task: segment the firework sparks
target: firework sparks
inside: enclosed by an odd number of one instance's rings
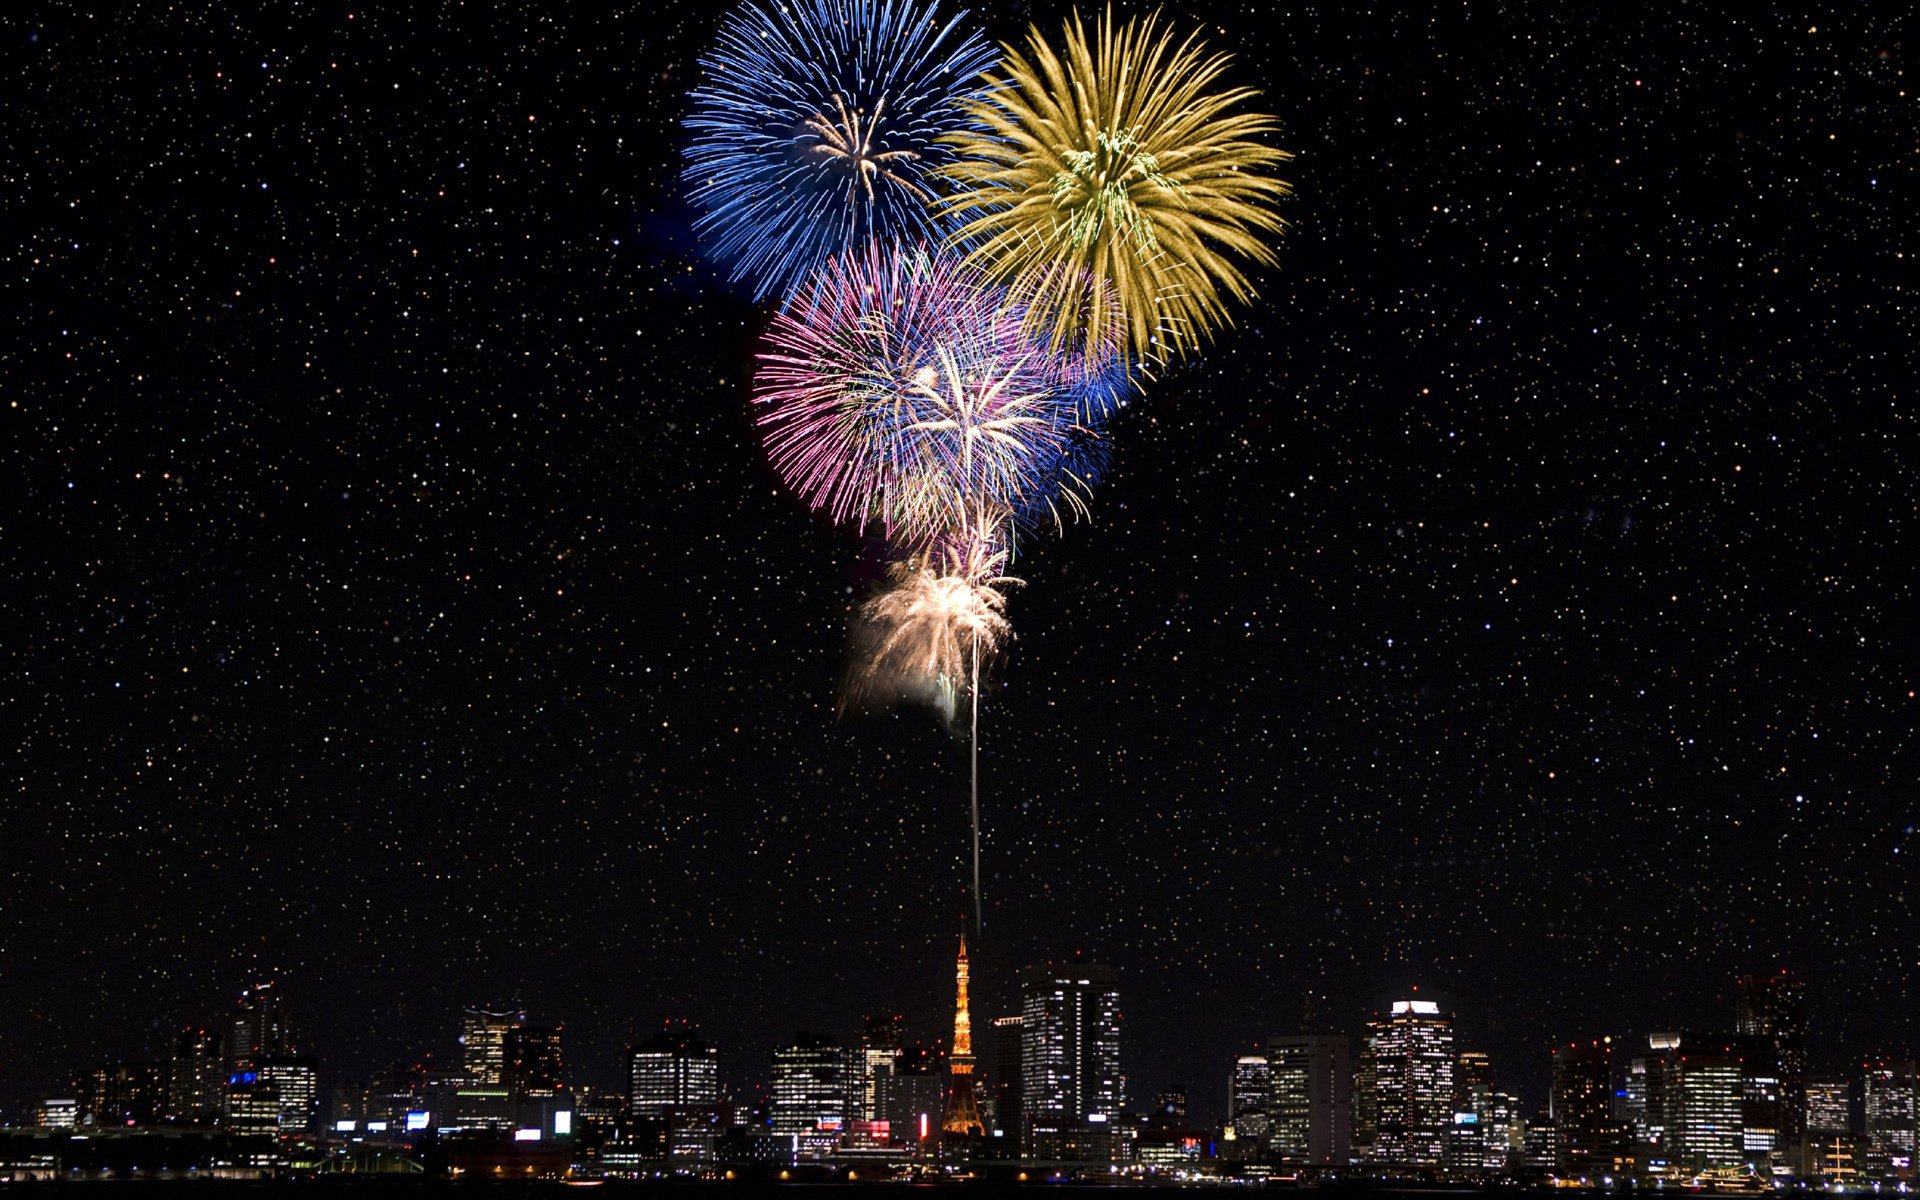
[[[879,524],[889,536],[911,547],[925,545],[966,520],[966,506],[1021,507],[1052,486],[1044,470],[1076,419],[1077,385],[1022,329],[1021,313],[952,257],[919,250],[874,247],[863,255],[831,260],[773,321],[755,387],[769,458],[793,492],[835,520]]]
[[[1134,358],[1162,360],[1189,353],[1231,318],[1225,299],[1250,300],[1253,289],[1237,259],[1266,265],[1276,261],[1268,240],[1285,226],[1271,206],[1291,188],[1269,172],[1291,156],[1261,142],[1276,126],[1268,116],[1234,111],[1256,94],[1248,88],[1213,90],[1228,65],[1225,55],[1210,55],[1194,36],[1178,42],[1156,15],[1116,27],[1110,10],[1090,37],[1077,12],[1066,27],[1064,58],[1033,28],[1025,54],[1007,46],[1005,67],[985,93],[962,104],[979,125],[947,136],[960,157],[943,170],[958,188],[943,206],[959,223],[954,240],[991,279],[1028,286],[1039,302],[1030,305],[1057,348],[1079,332],[1078,306],[1062,291],[1074,285],[1070,266],[1111,284],[1124,310],[1128,354]]]
[[[929,206],[936,194],[935,171],[951,162],[955,152],[940,140],[972,122],[954,101],[975,95],[978,77],[992,62],[992,52],[977,31],[963,27],[963,13],[941,24],[931,3],[914,0],[762,0],[736,9],[720,28],[717,47],[701,60],[702,82],[685,123],[693,136],[686,173],[695,203],[705,211],[697,225],[715,258],[730,265],[733,279],[751,281],[757,298],[783,294],[829,257],[864,248],[874,237],[937,239],[946,229]]]

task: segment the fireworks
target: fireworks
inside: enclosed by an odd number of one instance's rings
[[[1209,54],[1194,36],[1178,42],[1156,15],[1117,27],[1110,9],[1091,38],[1077,13],[1066,26],[1064,58],[1031,28],[1026,54],[1007,46],[1005,66],[986,92],[963,102],[978,127],[947,136],[959,155],[943,172],[957,187],[943,208],[959,222],[955,243],[966,246],[968,261],[994,279],[1022,288],[1056,348],[1084,335],[1071,267],[1111,284],[1125,314],[1126,349],[1132,357],[1162,360],[1189,353],[1230,320],[1226,299],[1249,300],[1254,293],[1239,260],[1269,265],[1276,260],[1269,242],[1285,225],[1271,206],[1291,188],[1269,172],[1291,156],[1259,141],[1276,128],[1272,117],[1234,110],[1256,94],[1247,88],[1216,88],[1229,63],[1225,55]]]
[[[1092,42],[1076,13],[1062,60],[1033,29],[1026,56],[1010,48],[999,77],[985,43],[915,0],[753,0],[725,22],[686,123],[694,135],[687,172],[711,251],[762,296],[783,296],[760,355],[753,397],[770,464],[793,492],[832,520],[882,532],[896,556],[886,588],[863,606],[854,634],[859,656],[840,701],[930,699],[952,719],[962,690],[969,699],[974,906],[980,924],[979,714],[982,671],[1013,635],[1005,610],[1016,536],[1089,514],[1091,491],[1112,459],[1109,425],[1155,363],[1190,352],[1228,320],[1227,301],[1253,295],[1241,263],[1270,264],[1282,222],[1270,205],[1290,189],[1267,171],[1290,156],[1259,144],[1273,120],[1234,111],[1252,91],[1216,88],[1227,63],[1189,38],[1178,45],[1156,17],[1115,29],[1110,11]]]
[[[963,548],[940,547],[891,566],[891,586],[866,604],[862,612],[872,631],[871,652],[860,669],[868,686],[897,688],[907,681],[930,680],[948,694],[968,689],[975,663],[992,657],[1012,633],[1005,615],[1005,588],[1022,582],[1001,574],[1006,554],[994,541],[978,540]]]
[[[941,25],[931,3],[910,0],[760,0],[735,10],[719,31],[717,47],[700,61],[702,82],[685,123],[693,137],[686,174],[694,200],[705,212],[696,225],[716,259],[731,265],[733,279],[751,281],[756,298],[783,294],[829,257],[863,249],[876,236],[933,240],[945,232],[930,206],[938,186],[936,175],[955,155],[943,138],[965,130],[971,120],[955,102],[973,95],[977,77],[992,64],[992,53],[978,32],[962,27],[960,15]]]
[[[754,392],[770,460],[793,492],[837,521],[879,525],[886,534],[912,548],[928,545],[984,507],[1008,512],[1027,505],[1053,485],[1044,469],[1067,441],[1089,382],[1062,367],[1022,329],[1022,312],[949,255],[875,244],[864,253],[830,260],[774,319]]]

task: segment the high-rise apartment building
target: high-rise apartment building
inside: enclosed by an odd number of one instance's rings
[[[774,1049],[770,1085],[770,1111],[772,1131],[776,1134],[838,1133],[846,1127],[852,1096],[850,1055],[832,1035],[812,1035],[802,1030],[790,1045]]]
[[[661,1119],[670,1116],[675,1110],[719,1104],[717,1051],[702,1040],[697,1029],[684,1022],[670,1022],[665,1028],[629,1052],[628,1102],[630,1115],[643,1119]]]
[[[1807,1007],[1804,981],[1784,968],[1774,972],[1740,976],[1736,981],[1736,1033],[1745,1038],[1767,1039],[1773,1060],[1765,1065],[1749,1063],[1749,1078],[1773,1078],[1771,1113],[1761,1114],[1750,1109],[1749,1116],[1764,1117],[1775,1131],[1779,1150],[1790,1151],[1805,1142],[1807,1103]]]
[[[1243,1055],[1237,1058],[1229,1075],[1228,1088],[1228,1123],[1233,1129],[1236,1140],[1250,1140],[1264,1145],[1271,1137],[1271,1120],[1269,1114],[1270,1074],[1268,1058],[1263,1055]]]
[[[1599,1179],[1613,1170],[1617,1144],[1613,1114],[1612,1045],[1610,1037],[1556,1046],[1552,1052],[1551,1104],[1558,1134],[1555,1169],[1561,1179]]]
[[[169,1076],[168,1117],[175,1124],[212,1126],[218,1123],[222,1105],[222,1093],[226,1080],[223,1036],[215,1029],[186,1029],[176,1036]]]
[[[1082,1134],[1111,1132],[1125,1102],[1125,1083],[1120,1064],[1120,1015],[1117,973],[1108,967],[1076,960],[1072,962],[1031,968],[1023,976],[1023,1012],[1021,1057],[1023,1122],[1032,1154],[1042,1135],[1059,1135],[1070,1141]]]
[[[1370,1155],[1374,1162],[1392,1166],[1441,1166],[1447,1131],[1452,1124],[1455,1058],[1451,1014],[1443,1014],[1432,1001],[1402,1000],[1369,1023],[1369,1048],[1373,1071],[1373,1136]]]
[[[1267,1044],[1269,1145],[1272,1156],[1278,1162],[1322,1166],[1344,1166],[1352,1156],[1354,1084],[1350,1063],[1350,1042],[1344,1035],[1302,1034],[1270,1038]]]
[[[506,1062],[506,1049],[509,1032],[524,1025],[526,1020],[525,1012],[520,1010],[491,1010],[479,1008],[468,1008],[463,1011],[460,1041],[462,1049],[462,1068],[470,1086],[493,1088],[503,1086]]]

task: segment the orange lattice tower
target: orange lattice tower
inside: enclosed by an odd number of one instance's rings
[[[954,1034],[950,1056],[950,1085],[942,1128],[945,1134],[981,1136],[984,1132],[977,1101],[977,1083],[974,1072],[969,1001],[969,967],[964,933],[961,937],[957,965],[957,993]]]

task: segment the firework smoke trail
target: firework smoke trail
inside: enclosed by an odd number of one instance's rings
[[[968,681],[970,709],[969,736],[971,822],[976,933],[982,928],[983,908],[980,875],[979,767],[978,753],[980,678],[983,656],[992,656],[1012,633],[1004,614],[1005,588],[1022,582],[1002,574],[1007,554],[997,538],[1012,514],[989,509],[972,515],[966,528],[935,549],[892,567],[893,586],[865,606],[864,615],[871,628],[884,631],[862,672],[865,684],[897,687],[902,676],[939,679],[950,690]]]
[[[949,227],[930,205],[945,188],[935,173],[955,160],[955,151],[941,139],[970,128],[974,120],[955,102],[978,96],[981,76],[995,56],[978,31],[963,25],[964,12],[941,24],[930,0],[755,0],[735,10],[720,27],[716,46],[700,60],[701,82],[684,125],[692,135],[685,175],[693,200],[704,212],[695,225],[715,259],[729,266],[733,280],[751,282],[756,299],[784,295],[830,256],[859,250],[877,237],[938,240]]]

